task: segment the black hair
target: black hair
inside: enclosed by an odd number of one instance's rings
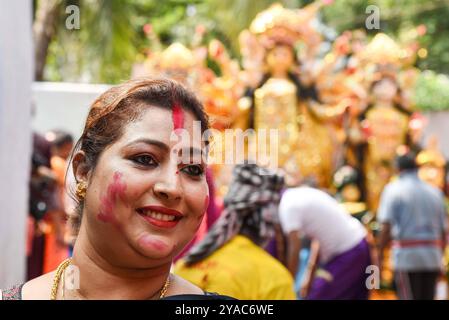
[[[62,147],[64,144],[69,143],[73,143],[74,141],[73,136],[69,133],[63,130],[52,130],[51,132],[54,136],[54,137],[51,142],[52,144],[52,146],[58,147]]]
[[[414,152],[410,151],[402,155],[398,155],[395,160],[395,164],[398,170],[401,171],[410,170],[414,170],[418,168],[418,166],[416,160],[416,155]]]

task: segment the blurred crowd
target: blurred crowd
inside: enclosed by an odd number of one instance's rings
[[[34,133],[33,138],[32,165],[29,186],[29,209],[27,239],[27,279],[31,279],[53,270],[65,259],[69,256],[72,242],[66,220],[71,207],[70,195],[66,192],[65,183],[68,159],[73,148],[73,137],[67,132],[60,130],[48,131],[45,135]]]
[[[210,192],[210,201],[207,213],[195,237],[176,259],[172,271],[205,290],[244,299],[351,299],[386,298],[385,289],[390,290],[392,297],[403,299],[434,299],[440,287],[439,298],[447,297],[447,280],[445,256],[447,229],[447,200],[442,191],[419,178],[419,168],[415,152],[404,147],[398,149],[396,160],[396,174],[383,190],[377,215],[373,214],[362,203],[358,203],[357,173],[349,167],[340,169],[335,176],[335,193],[320,189],[310,181],[304,180],[296,187],[287,188],[282,174],[268,172],[254,164],[235,165],[227,194],[222,198],[216,194],[212,169],[208,170],[206,176]],[[71,234],[68,218],[74,207],[66,180],[71,152],[74,146],[73,137],[65,131],[54,130],[41,135],[35,132],[34,139],[30,185],[27,252],[28,257],[27,278],[31,279],[53,270],[70,255],[75,238]]]

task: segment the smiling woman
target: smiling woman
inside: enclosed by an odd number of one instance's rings
[[[72,167],[76,182],[77,213],[70,219],[77,236],[72,259],[64,262],[56,271],[32,280],[14,292],[23,299],[155,299],[177,295],[205,295],[201,289],[170,273],[172,261],[195,235],[207,208],[208,188],[205,177],[205,164],[202,157],[195,161],[178,161],[183,150],[207,150],[207,143],[193,133],[195,120],[200,122],[202,132],[208,129],[208,121],[201,104],[194,95],[173,80],[141,79],[127,82],[108,90],[92,104],[83,133],[76,146],[72,156]],[[183,129],[192,139],[172,140],[173,129]],[[79,283],[74,283],[64,271],[67,267],[78,272]],[[4,292],[3,297],[10,297],[12,292]]]

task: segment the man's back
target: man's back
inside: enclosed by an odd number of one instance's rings
[[[446,215],[443,196],[440,191],[419,179],[415,171],[409,171],[401,174],[398,180],[387,185],[383,193],[378,213],[378,221],[391,224],[391,231],[393,239],[393,261],[396,269],[411,271],[432,270],[439,269],[442,253],[437,243],[442,239],[443,232],[447,227]]]
[[[295,230],[312,239],[317,240],[320,244],[320,259],[323,263],[340,254],[356,246],[366,236],[366,232],[363,226],[354,218],[340,206],[336,200],[328,194],[318,189],[303,186],[286,190],[282,198],[279,209],[281,224],[285,232],[288,233]]]

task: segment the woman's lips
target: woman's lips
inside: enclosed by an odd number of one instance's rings
[[[157,227],[166,228],[174,228],[183,217],[183,214],[178,211],[164,207],[158,206],[145,206],[147,207],[138,208],[136,211],[148,222],[153,225]]]

